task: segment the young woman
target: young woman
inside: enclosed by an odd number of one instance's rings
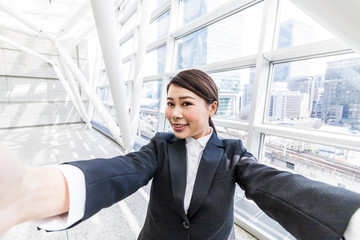
[[[339,239],[346,235],[350,236],[359,225],[355,218],[359,216],[360,195],[350,191],[307,179],[299,175],[277,170],[257,162],[251,153],[247,152],[240,140],[219,139],[211,119],[218,107],[218,93],[214,81],[204,72],[193,69],[181,72],[170,81],[167,90],[167,105],[165,114],[175,133],[157,133],[150,142],[138,151],[108,159],[97,159],[73,162],[63,165],[58,168],[24,168],[20,165],[4,166],[9,164],[9,153],[0,153],[0,163],[5,167],[1,169],[0,186],[1,199],[0,204],[0,232],[19,222],[65,213],[63,217],[64,222],[55,227],[59,230],[73,226],[87,219],[99,211],[127,197],[152,180],[152,184],[146,220],[138,239],[155,240],[177,239],[216,240],[235,239],[233,233],[233,199],[236,182],[245,192],[247,197],[253,200],[264,212],[277,221],[298,239]]]

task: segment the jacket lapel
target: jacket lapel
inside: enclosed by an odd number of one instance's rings
[[[186,215],[184,211],[184,199],[186,184],[186,153],[185,140],[174,137],[174,138],[168,147],[169,163],[169,167],[172,191],[175,206],[181,216],[185,219]]]
[[[213,133],[206,146],[203,153],[198,170],[196,178],[192,196],[187,216],[190,218],[193,216],[202,204],[206,197],[212,182],[219,163],[223,154],[223,146],[221,141],[220,141],[215,133]]]

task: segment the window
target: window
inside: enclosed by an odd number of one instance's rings
[[[244,120],[248,120],[249,113],[251,108],[252,90],[254,79],[255,68],[248,68],[244,69],[227,71],[209,74],[213,79],[218,87],[219,95],[219,104],[217,112],[216,117],[231,119]]]
[[[179,16],[179,22],[183,24],[189,23],[193,20],[198,18],[204,14],[229,1],[230,0],[199,0],[195,1],[187,0],[182,0],[180,8],[181,12]]]
[[[148,43],[150,43],[167,35],[168,31],[169,21],[170,10],[168,10],[154,21],[150,24],[150,29],[148,37]]]
[[[328,183],[335,186],[343,186],[343,187],[356,192],[360,192],[360,152],[356,151],[316,144],[295,140],[288,138],[284,138],[268,135],[265,136],[265,159],[267,163],[277,168],[288,170],[293,170],[310,178]]]
[[[123,58],[129,55],[133,52],[134,48],[134,39],[132,36],[131,38],[127,40],[127,41],[122,44],[121,43],[120,50],[121,52],[120,53]]]
[[[244,147],[246,147],[247,141],[247,131],[245,131],[229,127],[216,126],[215,124],[219,136],[222,138],[231,139],[239,139],[241,140]]]
[[[158,118],[157,114],[150,113],[140,112],[139,117],[140,117],[139,122],[138,135],[144,139],[149,140],[154,136],[157,130]]]
[[[120,37],[127,33],[132,29],[135,27],[137,16],[136,18],[136,14],[132,14],[129,19],[126,20],[123,24],[119,26],[119,29]]]
[[[141,103],[140,107],[143,109],[150,109],[155,110],[159,109],[159,104],[161,92],[161,81],[152,81],[150,82],[144,82],[143,85],[141,97]]]
[[[257,53],[259,37],[260,22],[263,4],[260,3],[217,22],[209,26],[196,31],[177,40],[177,58],[176,69],[184,69],[212,63],[232,59]]]
[[[166,50],[166,46],[163,46],[159,48],[148,53],[147,54],[147,58],[145,66],[146,67],[144,75],[146,76],[151,75],[160,74],[164,73],[165,64]]]
[[[313,42],[318,41],[334,38],[334,36],[327,31],[316,22],[288,0],[284,0],[281,7],[280,14],[280,23],[278,29],[277,44],[275,45],[275,49],[287,48]]]
[[[158,7],[166,1],[167,0],[148,0],[151,1],[150,7],[151,7],[150,9],[151,11],[155,9],[157,7]]]
[[[360,135],[360,94],[349,94],[353,91],[355,92],[360,90],[360,72],[356,70],[360,68],[360,56],[356,54],[343,55],[275,64],[269,103],[268,106],[268,115],[267,122],[274,124],[291,126],[295,127],[313,129],[319,131],[327,131],[339,133]]]

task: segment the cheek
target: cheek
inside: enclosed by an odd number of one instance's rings
[[[207,119],[206,117],[207,115],[202,110],[198,109],[193,109],[195,110],[189,111],[187,112],[184,117],[189,121],[190,121],[197,124],[201,124]]]
[[[170,119],[171,115],[171,111],[167,106],[165,109],[165,115],[167,119]]]

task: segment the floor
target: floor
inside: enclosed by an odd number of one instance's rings
[[[12,150],[26,166],[37,166],[57,164],[68,161],[87,159],[98,157],[112,157],[123,153],[121,147],[101,134],[97,131],[93,129],[88,130],[84,124],[68,124],[62,125],[8,129],[0,129],[0,140]],[[149,196],[150,184],[140,189],[135,193],[126,199],[108,208],[103,210],[88,220],[66,231],[48,233],[43,231],[38,231],[33,222],[24,223],[16,226],[0,236],[0,240],[40,240],[44,239],[49,240],[95,240],[99,239],[112,240],[129,240],[136,239],[144,221]],[[257,240],[252,235],[235,225],[236,239],[253,240]]]

